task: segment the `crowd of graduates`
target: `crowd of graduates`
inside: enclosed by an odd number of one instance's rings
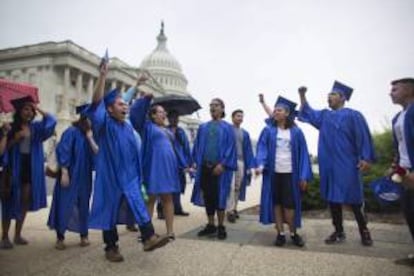
[[[209,105],[211,120],[199,126],[192,149],[184,130],[178,126],[178,114],[171,109],[168,114],[161,105],[152,104],[153,94],[140,92],[135,88],[128,92],[134,96],[127,99],[118,90],[104,91],[108,64],[102,64],[99,77],[90,103],[75,108],[80,118],[63,132],[55,150],[58,170],[53,173],[56,181],[47,225],[56,232],[56,249],[63,250],[66,230],[80,234],[80,246],[89,246],[88,229],[102,229],[106,260],[119,263],[123,258],[118,247],[117,224],[126,224],[131,231],[138,225],[144,252],[157,249],[174,240],[174,215],[189,215],[181,206],[180,195],[185,190],[187,175],[191,175],[194,181],[191,202],[206,209],[206,224],[198,233],[199,237],[215,237],[221,240],[228,238],[224,221],[235,224],[239,216],[237,208],[238,201],[246,199],[246,189],[253,176],[263,176],[260,206],[260,223],[275,224],[276,234],[274,246],[284,246],[288,239],[283,225],[287,224],[291,243],[302,248],[306,243],[296,230],[301,227],[301,198],[312,178],[311,163],[304,133],[295,122],[296,118],[319,129],[318,155],[321,196],[329,204],[334,230],[325,240],[326,244],[342,243],[346,238],[342,215],[342,205],[350,205],[359,228],[362,245],[370,247],[373,243],[364,210],[363,184],[361,176],[375,160],[374,148],[368,126],[362,114],[358,111],[345,107],[346,101],[350,100],[353,89],[337,80],[328,94],[328,108],[320,110],[313,109],[306,99],[307,88],[299,87],[300,105],[279,95],[274,106],[269,106],[261,94],[258,99],[266,114],[255,155],[248,132],[241,127],[244,113],[240,108],[231,113],[232,123],[225,121],[225,103],[219,98],[213,98]],[[56,123],[54,116],[39,109],[29,97],[11,101],[16,110],[12,123],[3,125],[0,132],[2,225],[1,249],[11,249],[15,245],[25,245],[29,242],[21,234],[27,212],[47,207],[43,143],[54,134]],[[414,238],[414,172],[414,79],[407,78],[393,81],[390,95],[393,102],[404,108],[393,121],[393,131],[396,149],[396,159],[389,161],[406,170],[403,180],[403,207],[409,228]],[[151,220],[158,201],[158,217],[165,219],[166,234],[158,235]],[[11,219],[17,220],[13,241],[9,237]],[[41,121],[33,121],[38,113],[43,117]],[[136,87],[147,80],[140,77]]]

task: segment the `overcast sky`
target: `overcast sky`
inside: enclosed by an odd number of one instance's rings
[[[167,47],[180,63],[189,82],[188,89],[203,107],[207,107],[211,98],[219,96],[225,101],[227,113],[237,108],[245,110],[245,128],[250,131],[253,138],[257,138],[263,126],[264,113],[258,103],[257,93],[262,92],[271,105],[279,94],[298,101],[297,88],[301,85],[308,86],[308,100],[314,108],[327,107],[326,99],[335,78],[354,87],[355,91],[347,106],[359,110],[365,115],[372,131],[381,131],[388,124],[392,116],[400,107],[392,105],[389,97],[390,81],[396,78],[414,76],[414,0],[300,0],[232,1],[220,0],[198,1],[190,0],[160,1],[122,0],[112,1],[92,0],[88,1],[74,0],[69,1],[51,0],[0,0],[0,49],[48,41],[60,41],[69,39],[100,56],[108,47],[111,56],[116,56],[130,64],[136,66],[155,48],[161,20],[165,21],[165,32],[168,38]],[[300,124],[306,135],[311,152],[316,153],[317,131],[306,125]],[[199,112],[202,120],[209,119],[208,108]]]

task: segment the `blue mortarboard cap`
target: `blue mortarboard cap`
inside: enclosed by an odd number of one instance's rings
[[[34,102],[32,97],[30,96],[26,96],[21,98],[15,99],[10,101],[14,108],[17,110],[21,109],[24,105],[25,104],[30,102],[32,103]]]
[[[276,99],[275,107],[277,106],[281,106],[289,111],[289,117],[293,118],[294,117],[297,115],[297,111],[295,111],[296,105],[297,107],[297,103],[291,101],[286,98],[282,97],[283,96],[278,96],[277,101]]]
[[[348,102],[350,100],[353,90],[354,89],[338,81],[335,81],[333,85],[331,93],[339,93],[343,95]]]
[[[120,96],[120,95],[117,88],[116,90],[116,88],[112,90],[104,96],[104,100],[105,104],[106,107],[114,103],[117,97]]]
[[[76,114],[78,114],[83,115],[88,107],[89,107],[90,104],[82,104],[84,105],[80,105],[76,107]]]
[[[383,177],[378,179],[371,182],[370,186],[374,194],[378,201],[382,204],[389,204],[396,201],[400,198],[402,190],[401,186],[395,183],[388,177]]]

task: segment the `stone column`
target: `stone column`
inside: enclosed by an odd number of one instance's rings
[[[83,74],[80,70],[77,75],[76,86],[75,101],[77,105],[82,99],[83,97]]]
[[[70,114],[69,110],[70,92],[70,70],[69,66],[64,68],[63,77],[63,89],[62,94],[59,98],[60,104],[60,110],[58,110],[58,114],[57,116],[58,120],[58,124],[56,130],[59,138],[61,134],[67,127],[68,127],[71,122]]]
[[[87,89],[87,102],[90,102],[92,98],[94,86],[94,78],[91,74],[89,77]]]

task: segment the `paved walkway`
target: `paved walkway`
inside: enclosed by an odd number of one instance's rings
[[[12,250],[0,250],[0,275],[173,275],[277,275],[414,275],[414,269],[393,264],[394,259],[401,258],[414,251],[406,226],[374,223],[370,224],[374,241],[374,247],[364,247],[360,244],[355,221],[345,221],[345,227],[348,239],[344,244],[327,246],[322,241],[332,230],[329,220],[305,219],[302,233],[307,243],[305,248],[299,249],[289,244],[282,249],[272,246],[275,234],[272,226],[264,226],[257,223],[257,216],[243,215],[236,224],[227,225],[229,237],[225,242],[206,238],[200,239],[196,237],[196,232],[206,223],[203,209],[189,205],[189,193],[184,196],[185,209],[191,212],[190,217],[176,217],[175,228],[177,239],[163,248],[149,253],[143,252],[141,245],[136,242],[136,234],[125,231],[124,226],[119,226],[121,251],[125,258],[125,262],[116,264],[105,261],[102,248],[101,233],[97,231],[90,231],[91,246],[84,248],[78,246],[79,238],[75,235],[68,232],[66,242],[68,248],[64,251],[54,250],[55,234],[46,227],[48,208],[28,216],[23,235],[31,242],[29,246],[17,246]],[[256,184],[248,189],[248,203],[241,203],[240,210],[258,204],[260,189],[260,185]],[[161,233],[165,232],[164,222],[156,219],[154,223],[157,232]],[[188,193],[192,188],[190,184]]]

